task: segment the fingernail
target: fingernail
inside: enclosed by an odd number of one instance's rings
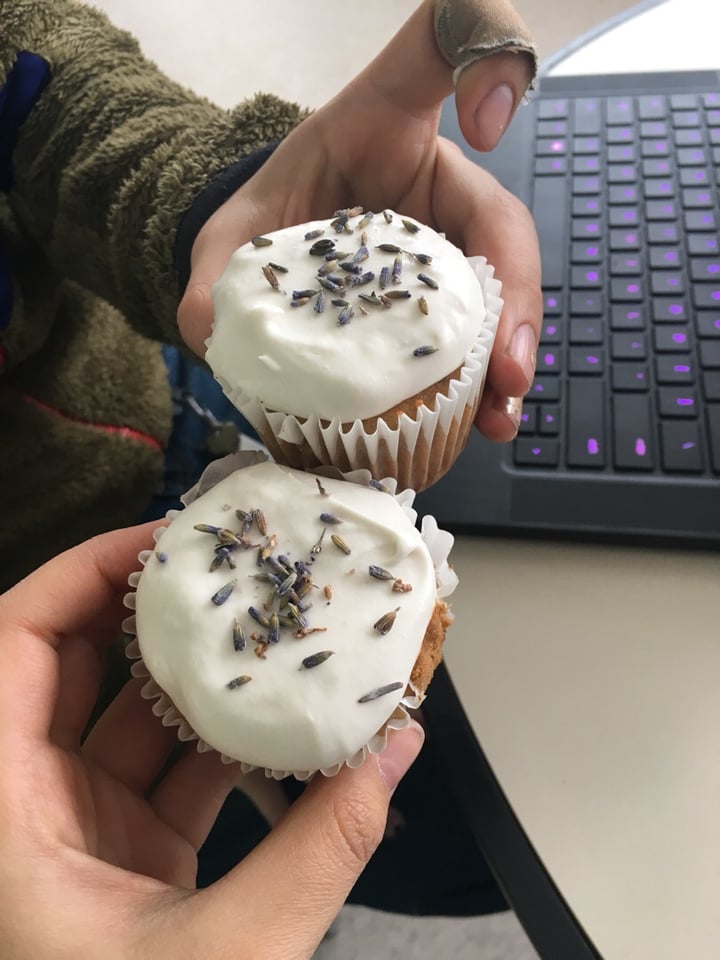
[[[477,128],[489,150],[499,142],[509,123],[515,106],[514,92],[508,84],[501,84],[483,99],[476,109],[474,120]]]
[[[519,428],[522,411],[522,398],[518,397],[497,397],[493,404],[493,408],[504,414],[510,420],[514,427],[516,434]]]
[[[536,359],[536,342],[533,328],[528,324],[523,324],[514,332],[508,351],[513,360],[520,366],[527,380],[527,387],[529,388],[534,378]]]
[[[378,766],[390,792],[393,792],[418,755],[423,744],[425,735],[423,729],[414,720],[408,727],[399,731],[393,731],[389,733],[387,746],[378,757]]]

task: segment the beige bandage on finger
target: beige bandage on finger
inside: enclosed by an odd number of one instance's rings
[[[454,69],[453,78],[455,83],[463,70],[478,60],[502,51],[524,54],[528,57],[531,70],[529,88],[533,87],[537,71],[537,49],[525,24],[509,0],[435,0],[435,32],[438,45],[443,56]]]

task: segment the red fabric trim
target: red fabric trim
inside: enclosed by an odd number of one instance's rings
[[[148,434],[129,427],[110,424],[100,424],[72,417],[55,408],[43,401],[23,392],[16,391],[21,398],[39,409],[67,422],[80,426],[85,426],[104,433],[118,436],[141,443],[155,450],[162,452],[164,448],[162,443],[156,438]]]

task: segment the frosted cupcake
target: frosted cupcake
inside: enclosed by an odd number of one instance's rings
[[[215,748],[228,760],[240,761],[245,771],[258,767],[278,778],[292,773],[302,780],[318,769],[329,775],[385,747],[387,730],[408,723],[407,708],[420,704],[436,664],[451,615],[441,596],[451,591],[457,580],[445,561],[452,538],[425,518],[422,534],[415,527],[409,492],[398,498],[374,486],[318,477],[271,463],[261,463],[231,473],[159,529],[156,549],[141,556],[145,569],[130,579],[137,592],[127,597],[136,614],[126,626],[138,635],[129,654],[140,658],[133,672],[151,677],[144,691],[165,723],[178,726],[181,739],[198,739],[200,749]]]
[[[215,321],[205,357],[229,398],[253,424],[276,460],[301,469],[330,464],[344,471],[365,467],[376,477],[395,476],[401,488],[425,489],[447,471],[464,447],[477,408],[501,306],[499,288],[484,260],[468,261],[459,249],[433,230],[390,211],[373,215],[350,209],[329,220],[311,222],[258,237],[235,252],[213,290]]]

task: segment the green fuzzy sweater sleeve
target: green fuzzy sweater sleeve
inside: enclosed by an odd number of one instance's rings
[[[142,53],[132,36],[114,27],[100,11],[68,0],[0,0],[0,90],[21,50],[37,54],[49,64],[50,79],[21,128],[12,156],[15,180],[7,198],[13,215],[28,239],[41,250],[51,270],[112,303],[143,336],[178,343],[176,323],[178,288],[173,266],[173,251],[179,219],[211,179],[239,158],[286,135],[304,116],[299,107],[262,93],[227,112],[167,79]],[[22,318],[14,317],[14,335],[19,338]],[[28,345],[37,339],[26,331],[22,338]]]

